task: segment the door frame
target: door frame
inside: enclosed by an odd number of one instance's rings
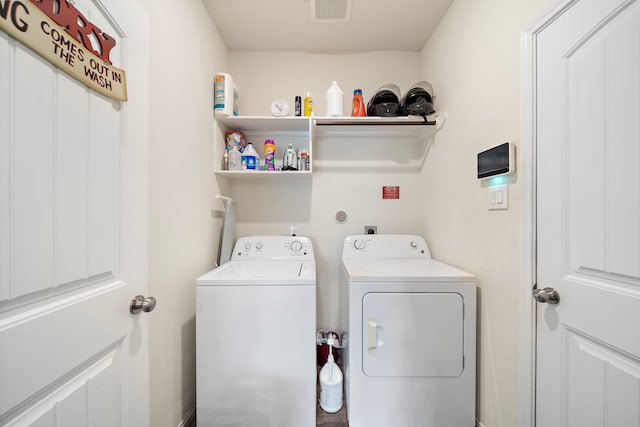
[[[537,106],[536,89],[537,75],[536,70],[537,66],[536,53],[538,36],[545,28],[580,0],[559,0],[554,3],[529,27],[521,35],[521,133],[519,177],[522,181],[521,213],[520,284],[519,337],[519,427],[536,427],[536,341],[537,325],[535,301],[532,297],[532,288],[537,283],[536,236],[537,231],[536,202],[537,188],[536,161],[537,147],[536,112]]]

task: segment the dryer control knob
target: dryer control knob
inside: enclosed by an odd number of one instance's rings
[[[411,247],[413,248],[417,248],[418,244],[414,241],[413,240],[410,244]]]
[[[246,250],[252,249],[251,248],[251,244],[250,242],[246,242],[244,246]]]
[[[357,239],[354,241],[354,245],[355,249],[359,250],[363,250],[366,246],[366,241],[362,239]]]
[[[263,244],[261,242],[257,242],[255,245],[256,249],[260,250],[261,248],[262,250]]]
[[[302,244],[300,241],[295,240],[293,241],[292,241],[290,246],[291,250],[296,251],[297,251],[301,250],[303,245]]]

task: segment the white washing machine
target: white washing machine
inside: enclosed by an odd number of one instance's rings
[[[475,423],[476,337],[476,276],[431,258],[427,244],[422,237],[413,235],[380,235],[349,236],[344,241],[342,259],[342,327],[347,333],[344,361],[346,408],[350,427],[473,427]]]
[[[288,236],[256,236],[241,238],[237,241],[230,261],[198,278],[196,282],[196,330],[197,426],[290,427],[315,427],[316,391],[316,271],[312,243],[308,238]]]

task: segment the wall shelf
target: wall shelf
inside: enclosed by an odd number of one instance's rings
[[[246,133],[258,131],[263,132],[292,132],[309,133],[311,124],[309,117],[294,117],[290,116],[282,117],[260,116],[234,116],[232,117],[219,118],[215,120],[224,126],[228,130],[241,130]]]
[[[338,137],[352,139],[361,139],[365,136],[369,141],[372,138],[392,138],[396,140],[405,140],[412,141],[424,139],[434,134],[437,128],[437,121],[433,120],[425,121],[422,117],[396,117],[392,118],[374,117],[366,117],[354,118],[350,117],[338,118],[319,118],[315,119],[314,135],[315,139]]]
[[[260,179],[276,177],[298,178],[310,176],[316,166],[321,168],[352,169],[385,169],[392,168],[418,170],[422,167],[432,141],[446,119],[446,114],[434,114],[426,120],[417,116],[387,118],[381,117],[297,117],[243,116],[219,118],[215,120],[216,126],[216,171],[216,175],[236,179]],[[292,143],[297,151],[304,148],[308,152],[311,160],[308,171],[232,171],[222,170],[222,155],[224,148],[224,133],[230,130],[239,130],[245,133],[248,142],[252,142],[262,159],[262,144],[266,138],[274,139],[276,144],[276,162],[280,160],[287,144]]]
[[[223,176],[235,179],[272,179],[283,178],[287,179],[292,178],[310,178],[313,172],[309,171],[266,171],[262,170],[248,171],[235,171],[221,170],[214,173],[218,176]]]
[[[261,170],[249,171],[230,171],[222,169],[222,157],[225,147],[224,134],[228,131],[241,131],[245,134],[247,142],[252,142],[262,161],[264,161],[263,144],[266,139],[274,139],[276,147],[275,158],[276,168],[281,167],[281,159],[288,144],[292,144],[298,153],[301,149],[306,150],[312,160],[313,158],[313,150],[311,137],[312,133],[311,127],[312,123],[309,117],[282,117],[260,116],[239,116],[235,117],[216,118],[215,122],[216,126],[215,149],[215,175],[232,179],[271,179],[277,177],[292,179],[308,177],[312,174],[313,164],[308,165],[309,170],[303,171],[265,171]]]
[[[438,121],[429,119],[426,120],[420,117],[410,116],[404,117],[323,117],[315,118],[315,125],[318,126],[435,126]]]

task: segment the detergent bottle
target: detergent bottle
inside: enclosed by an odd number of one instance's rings
[[[351,117],[362,117],[366,116],[366,110],[364,101],[362,93],[362,89],[355,89],[352,104],[352,110]]]
[[[259,166],[259,157],[257,152],[253,146],[252,142],[248,142],[242,154],[241,160],[242,162],[242,170],[256,170]]]
[[[214,112],[216,117],[238,116],[237,103],[237,89],[234,85],[232,77],[227,73],[217,73],[214,78]]]
[[[326,116],[333,117],[341,117],[343,114],[343,92],[338,85],[336,81],[332,81],[332,84],[328,90],[326,94]]]
[[[271,171],[275,171],[275,158],[274,160],[275,152],[275,144],[274,140],[270,139],[266,139],[264,143],[264,153],[265,157],[264,166],[264,170]]]

